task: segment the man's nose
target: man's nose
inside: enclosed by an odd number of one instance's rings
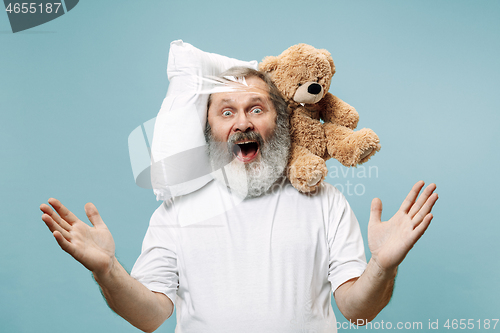
[[[242,112],[238,112],[238,113],[235,124],[234,129],[235,132],[241,131],[239,132],[245,132],[253,130],[253,125],[248,116],[246,112],[240,111]]]

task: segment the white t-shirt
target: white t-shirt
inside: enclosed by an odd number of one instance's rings
[[[336,332],[336,321],[331,305],[331,292],[347,280],[360,276],[366,267],[363,242],[358,223],[344,196],[334,186],[324,183],[315,195],[306,195],[298,193],[288,181],[278,184],[261,197],[242,200],[232,195],[217,180],[193,193],[164,202],[154,213],[144,240],[141,254],[133,268],[131,275],[151,290],[164,293],[175,303],[177,311],[177,333],[243,332],[316,332]]]

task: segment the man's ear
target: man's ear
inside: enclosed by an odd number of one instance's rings
[[[278,67],[279,61],[277,57],[273,56],[266,56],[259,65],[259,70],[268,73],[273,72]]]
[[[324,49],[319,49],[318,51],[326,56],[329,62],[331,67],[332,75],[335,74],[336,69],[332,58],[330,52]]]

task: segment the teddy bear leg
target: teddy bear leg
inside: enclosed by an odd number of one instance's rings
[[[328,171],[324,159],[318,156],[313,154],[305,148],[294,143],[292,146],[292,152],[288,166],[287,175],[292,185],[299,191],[303,193],[308,193],[314,191],[315,189],[326,176]]]
[[[370,147],[371,148],[369,148],[363,152],[361,156],[360,155],[360,160],[359,164],[361,164],[368,160],[371,156],[375,154],[375,149]]]
[[[312,118],[296,110],[290,118],[290,133],[292,142],[298,146],[305,148],[308,152],[321,157],[325,155],[326,151],[326,143],[324,129],[320,121]]]
[[[354,131],[345,127],[330,123],[324,123],[325,133],[327,140],[327,149],[329,154],[345,166],[352,167],[366,162],[381,148],[378,136],[370,129],[365,128],[358,131]]]

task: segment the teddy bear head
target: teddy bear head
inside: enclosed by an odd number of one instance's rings
[[[335,68],[333,60],[330,53],[323,49],[318,49],[306,44],[297,44],[287,49],[280,56],[267,56],[259,65],[259,69],[271,75],[272,80],[288,102],[293,101],[297,103],[312,104],[319,102],[328,91],[330,86],[331,79],[335,72]]]

